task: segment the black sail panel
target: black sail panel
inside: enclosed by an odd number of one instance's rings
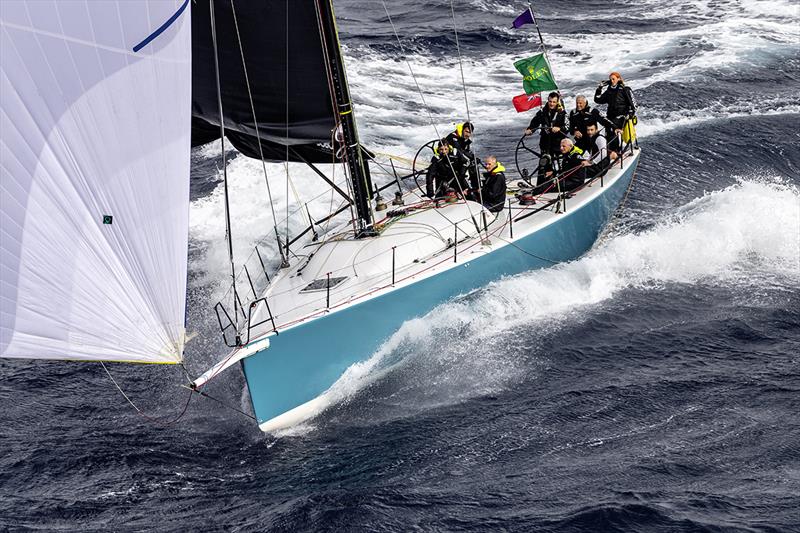
[[[240,152],[249,157],[259,158],[258,137],[267,160],[283,161],[288,157],[291,161],[332,162],[331,133],[335,124],[314,0],[234,1],[238,35],[230,0],[216,0],[214,4],[224,122],[227,137]],[[192,3],[192,93],[192,145],[199,146],[219,137],[219,117],[215,76],[209,0],[198,0]],[[239,44],[240,37],[258,126],[254,124]]]

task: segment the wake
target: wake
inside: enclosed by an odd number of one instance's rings
[[[514,331],[524,328],[545,333],[567,323],[585,319],[586,312],[627,289],[658,291],[670,284],[758,285],[777,278],[792,286],[800,285],[800,189],[777,179],[742,179],[736,184],[693,200],[644,231],[619,235],[602,242],[580,260],[499,280],[477,291],[441,305],[424,316],[407,321],[369,360],[352,365],[325,394],[325,405],[315,416],[330,406],[349,401],[361,391],[379,381],[397,379],[391,388],[406,398],[413,395],[413,408],[405,402],[401,410],[406,413],[501,391],[520,374],[526,362],[513,355]],[[307,423],[281,435],[298,435],[314,429]]]

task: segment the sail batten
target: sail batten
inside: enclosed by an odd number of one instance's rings
[[[0,354],[4,357],[156,363],[179,363],[185,338],[184,328],[188,221],[188,185],[191,130],[191,23],[188,10],[174,17],[186,0],[153,2],[0,2],[0,144],[2,253],[0,257]],[[136,53],[132,48],[173,17],[173,21]]]

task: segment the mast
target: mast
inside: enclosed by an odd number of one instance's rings
[[[332,0],[315,0],[317,6],[318,18],[323,48],[326,56],[327,72],[331,89],[337,121],[341,125],[345,148],[345,158],[353,188],[358,227],[357,238],[375,236],[371,206],[373,187],[368,164],[364,159],[359,140],[347,78],[337,30]]]

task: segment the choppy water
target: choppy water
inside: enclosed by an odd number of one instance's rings
[[[643,155],[635,187],[613,229],[587,256],[568,264],[499,281],[404,325],[371,360],[350,369],[334,388],[341,401],[312,420],[279,436],[263,436],[251,421],[206,400],[193,401],[179,425],[154,428],[134,413],[96,365],[0,361],[0,529],[88,531],[170,530],[773,531],[800,531],[800,124],[797,4],[793,2],[644,0],[636,2],[537,2],[556,75],[569,97],[592,89],[611,70],[620,70],[639,98]],[[336,2],[362,137],[376,149],[409,155],[435,134],[379,2]],[[527,118],[514,112],[509,99],[521,91],[511,61],[529,53],[537,38],[531,30],[508,31],[509,22],[525,6],[487,0],[457,2],[459,38],[478,150],[508,160]],[[222,294],[226,268],[217,146],[196,150],[194,160],[189,327],[199,334],[188,346],[187,367],[196,374],[221,353],[209,306]],[[444,130],[466,115],[448,4],[401,0],[388,6],[437,127]],[[237,252],[244,255],[271,225],[259,163],[235,156],[229,159]],[[180,370],[112,365],[110,370],[148,413],[171,417],[186,401]],[[209,392],[246,410],[243,378],[236,369],[213,383]],[[293,181],[304,196],[323,192],[309,171],[292,166]],[[288,195],[279,185],[273,189],[281,211]],[[324,213],[330,198],[324,194],[311,208]],[[280,165],[271,165],[270,178],[283,185]]]

